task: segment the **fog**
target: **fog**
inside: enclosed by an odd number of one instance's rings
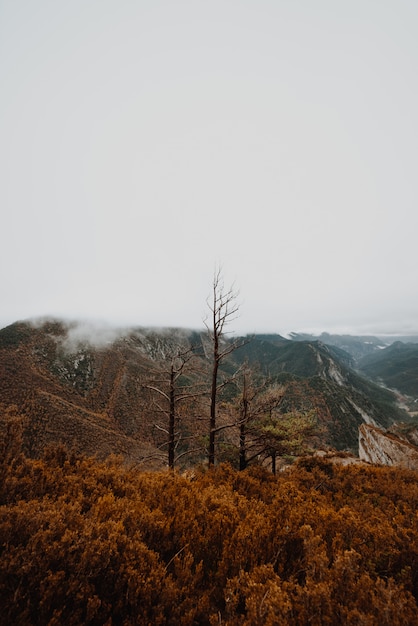
[[[2,241],[0,248],[1,327],[20,319],[46,315],[96,320],[113,325],[203,327],[215,266],[222,265],[226,284],[234,284],[240,292],[240,315],[230,329],[240,333],[297,331],[371,333],[418,333],[418,295],[416,275],[418,128],[418,4],[412,0],[335,2],[320,0],[178,2],[116,0],[59,2],[0,2],[0,141]]]

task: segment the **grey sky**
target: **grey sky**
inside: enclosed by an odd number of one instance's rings
[[[0,0],[0,165],[1,169],[0,326],[32,316],[52,314],[130,324],[201,327],[215,264],[222,263],[227,285],[234,280],[241,293],[241,313],[233,328],[240,332],[284,332],[289,330],[418,331],[417,249],[418,141],[418,3],[414,0],[210,0],[171,1],[145,0]]]

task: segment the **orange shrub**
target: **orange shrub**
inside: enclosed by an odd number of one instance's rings
[[[418,474],[389,468],[335,466],[320,460],[305,460],[276,478],[261,468],[252,468],[240,473],[225,465],[208,472],[196,471],[190,479],[171,472],[141,472],[123,466],[119,460],[103,463],[67,453],[62,447],[48,452],[42,460],[29,460],[15,450],[3,466],[2,503],[0,507],[0,586],[1,620],[6,624],[38,625],[45,624],[182,624],[271,625],[336,624],[417,625],[418,571]]]

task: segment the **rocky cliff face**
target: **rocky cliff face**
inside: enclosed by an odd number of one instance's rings
[[[410,469],[418,469],[418,447],[398,437],[375,426],[367,424],[362,424],[359,429],[359,456],[361,460],[375,464],[400,466]]]

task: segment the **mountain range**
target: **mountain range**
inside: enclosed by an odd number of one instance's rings
[[[83,327],[80,323],[46,319],[35,322],[17,322],[0,330],[0,406],[2,419],[15,415],[23,419],[23,439],[26,452],[35,457],[41,455],[49,445],[61,443],[76,451],[103,458],[116,453],[130,461],[152,467],[165,466],[166,418],[160,400],[167,383],[167,364],[176,350],[193,351],[193,366],[183,372],[184,384],[193,391],[179,409],[177,453],[184,465],[205,461],[208,425],[208,396],[211,356],[207,332],[179,329],[150,329],[138,328],[118,330]],[[413,422],[414,418],[399,402],[399,395],[382,385],[382,381],[391,388],[393,380],[388,373],[382,373],[384,354],[402,356],[413,365],[412,344],[399,347],[398,342],[385,347],[381,339],[328,335],[318,337],[293,334],[288,339],[271,333],[223,340],[239,345],[224,362],[221,374],[226,383],[220,399],[219,424],[226,427],[219,436],[218,459],[235,462],[239,435],[238,427],[227,428],[236,391],[228,381],[246,364],[273,386],[280,385],[283,392],[281,407],[282,412],[315,412],[318,422],[318,433],[311,443],[315,447],[358,452],[358,427],[364,423],[386,428],[398,423]],[[397,359],[395,373],[402,369],[402,361]],[[155,393],[157,384],[161,395]]]

